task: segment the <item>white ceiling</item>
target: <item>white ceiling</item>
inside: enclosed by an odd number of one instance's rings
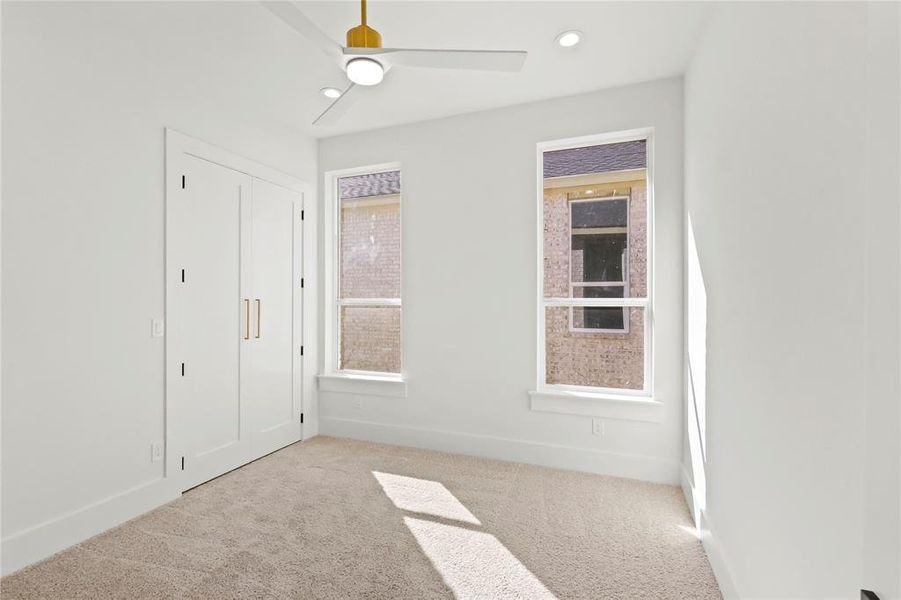
[[[710,6],[697,2],[415,1],[370,0],[368,24],[382,33],[384,47],[491,49],[527,50],[529,54],[521,73],[495,73],[403,68],[392,68],[381,85],[368,89],[335,127],[308,125],[331,102],[315,93],[322,86],[344,87],[347,83],[343,72],[311,44],[299,39],[290,45],[298,50],[298,71],[320,79],[303,81],[301,104],[293,114],[305,121],[295,126],[321,137],[430,119],[684,74]],[[334,39],[343,44],[346,30],[359,23],[359,3],[355,1],[297,2],[302,11]],[[562,49],[553,42],[558,32],[578,28],[586,34],[583,43],[572,49]],[[279,22],[281,34],[300,35]]]

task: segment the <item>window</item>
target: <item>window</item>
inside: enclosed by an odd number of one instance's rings
[[[649,182],[649,132],[640,135],[597,138],[593,140],[542,144],[540,158],[542,171],[541,216],[542,275],[539,318],[540,358],[539,392],[560,391],[650,397],[651,306],[649,292],[651,189]]]
[[[399,169],[349,175],[336,178],[337,217],[335,309],[335,371],[383,374],[400,374],[402,369],[401,330],[401,181]]]
[[[571,245],[570,266],[572,298],[624,298],[628,296],[628,222],[629,198],[620,196],[600,199],[582,199],[577,196],[570,198],[570,231]],[[602,331],[628,333],[628,310],[608,307],[572,307],[570,318],[572,331],[598,332]]]

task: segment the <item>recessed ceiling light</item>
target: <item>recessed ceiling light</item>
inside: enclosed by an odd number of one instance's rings
[[[381,82],[384,76],[384,69],[380,63],[376,60],[364,57],[351,59],[346,66],[346,74],[351,81],[356,84],[366,86],[376,85]]]
[[[341,90],[333,87],[325,87],[320,90],[322,95],[328,98],[333,99],[339,98],[342,94]]]
[[[571,30],[560,33],[556,38],[556,42],[559,46],[567,48],[575,46],[580,43],[582,36],[582,32],[577,30]]]
[[[587,189],[586,194],[592,195],[590,194],[594,194],[594,190],[588,190]]]

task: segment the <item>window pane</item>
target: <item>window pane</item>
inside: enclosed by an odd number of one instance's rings
[[[401,369],[401,308],[392,306],[371,307],[367,306],[343,306],[340,313],[341,350],[340,369],[383,372],[388,373],[399,373]]]
[[[401,225],[399,172],[391,172],[349,177],[339,179],[340,201],[340,288],[341,298],[400,298],[401,280]]]
[[[572,310],[572,328],[577,329],[603,330],[615,332],[625,331],[628,324],[628,314],[627,309],[622,308],[602,307],[574,307]]]
[[[572,240],[571,266],[573,282],[623,282],[626,271],[627,251],[627,237],[625,233],[619,234],[604,234],[578,235],[574,233]]]
[[[628,224],[628,199],[612,199],[610,200],[595,200],[572,202],[571,213],[573,233],[577,233],[581,230],[603,228],[625,228]]]
[[[546,311],[545,334],[546,356],[546,383],[637,390],[644,389],[644,309],[639,307],[615,308],[575,307],[547,307]],[[582,319],[597,319],[596,323],[609,324],[617,318],[625,321],[623,330],[618,332],[573,331],[569,320],[582,313]],[[596,311],[593,316],[586,315],[584,311]]]
[[[584,286],[574,286],[572,296],[574,298],[624,298],[624,285],[586,285]]]
[[[548,152],[544,153],[544,202],[543,207],[544,297],[565,298],[572,293],[571,283],[620,281],[626,284],[625,294],[629,297],[647,297],[647,197],[646,140],[629,141]]]

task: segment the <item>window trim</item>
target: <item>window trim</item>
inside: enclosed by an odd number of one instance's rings
[[[623,282],[573,282],[573,273],[572,250],[568,252],[570,297],[573,297],[573,287],[623,287],[623,298],[629,297],[629,281],[631,270],[629,236],[631,225],[631,192],[629,196],[617,195],[597,197],[567,199],[569,219],[568,226],[570,245],[571,247],[573,235],[584,235],[588,233],[573,234],[572,217],[573,204],[579,203],[598,202],[621,200],[626,200],[626,224],[624,232],[626,236],[626,248],[625,263],[623,267]],[[630,328],[630,316],[627,308],[623,306],[623,317],[624,327],[620,329],[598,329],[582,327],[578,328],[573,326],[575,306],[569,309],[569,332],[576,333],[621,335],[628,335]],[[615,230],[624,228],[607,227],[597,229]],[[613,233],[602,230],[601,234]]]
[[[654,127],[647,127],[622,131],[549,141],[536,144],[537,276],[536,328],[537,332],[536,372],[536,389],[530,392],[532,410],[590,415],[608,414],[613,418],[647,420],[647,406],[653,406],[656,415],[661,409],[662,404],[654,399],[654,284],[654,173]],[[647,156],[646,171],[647,235],[646,298],[584,299],[544,298],[544,152],[637,140],[647,140]],[[550,384],[546,380],[546,334],[545,329],[546,309],[559,306],[589,306],[640,307],[644,309],[644,390]]]
[[[404,368],[405,362],[403,312],[402,308],[403,296],[403,192],[401,192],[401,298],[353,298],[341,299],[340,294],[340,204],[338,180],[347,177],[403,170],[399,162],[391,162],[324,172],[324,244],[323,279],[324,299],[323,314],[324,320],[323,357],[319,378],[320,391],[355,393],[370,393],[377,395],[404,397],[406,393]],[[340,369],[340,311],[342,306],[396,306],[401,308],[401,373],[395,373]],[[395,383],[401,385],[384,385],[387,383]],[[375,393],[376,389],[383,393]]]

